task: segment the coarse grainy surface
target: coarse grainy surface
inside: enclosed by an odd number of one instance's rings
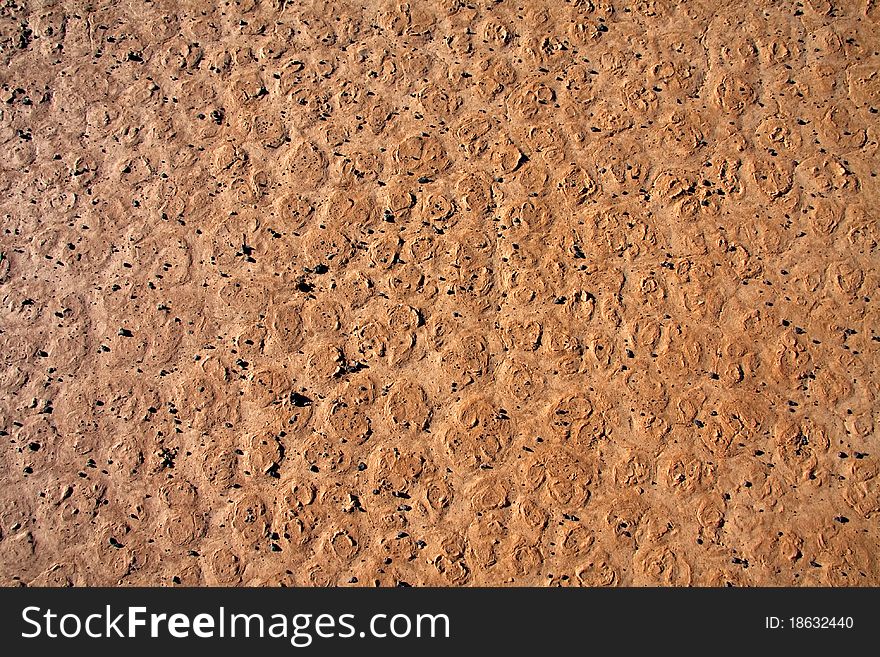
[[[878,585],[880,540],[878,122],[880,103],[880,4],[872,0],[770,2],[530,0],[143,2],[18,0],[0,7],[0,562],[0,583],[7,585]]]

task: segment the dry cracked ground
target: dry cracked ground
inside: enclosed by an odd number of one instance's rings
[[[880,494],[878,136],[880,101],[880,4],[872,0],[772,2],[530,0],[138,2],[7,0],[0,9],[0,527],[0,583],[7,585],[695,585],[878,585]]]

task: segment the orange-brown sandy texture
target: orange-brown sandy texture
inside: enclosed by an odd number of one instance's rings
[[[566,1],[296,2],[20,2],[4,2],[2,13],[0,354],[2,358],[0,582],[9,585],[860,585],[880,583],[880,495],[878,137],[880,98],[880,6],[872,0],[780,2]]]

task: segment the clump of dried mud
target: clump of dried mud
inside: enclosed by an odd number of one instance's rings
[[[8,585],[347,585],[877,585],[880,500],[878,425],[878,111],[880,107],[880,9],[873,0],[780,2],[565,1],[537,2],[200,2],[90,3],[23,1],[1,9],[0,352],[0,436],[0,581]]]

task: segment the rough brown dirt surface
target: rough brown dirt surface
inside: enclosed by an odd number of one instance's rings
[[[880,4],[871,0],[779,2],[570,1],[294,2],[96,2],[20,0],[0,8],[0,437],[0,582],[7,585],[877,585],[880,502],[878,114],[880,110]]]

